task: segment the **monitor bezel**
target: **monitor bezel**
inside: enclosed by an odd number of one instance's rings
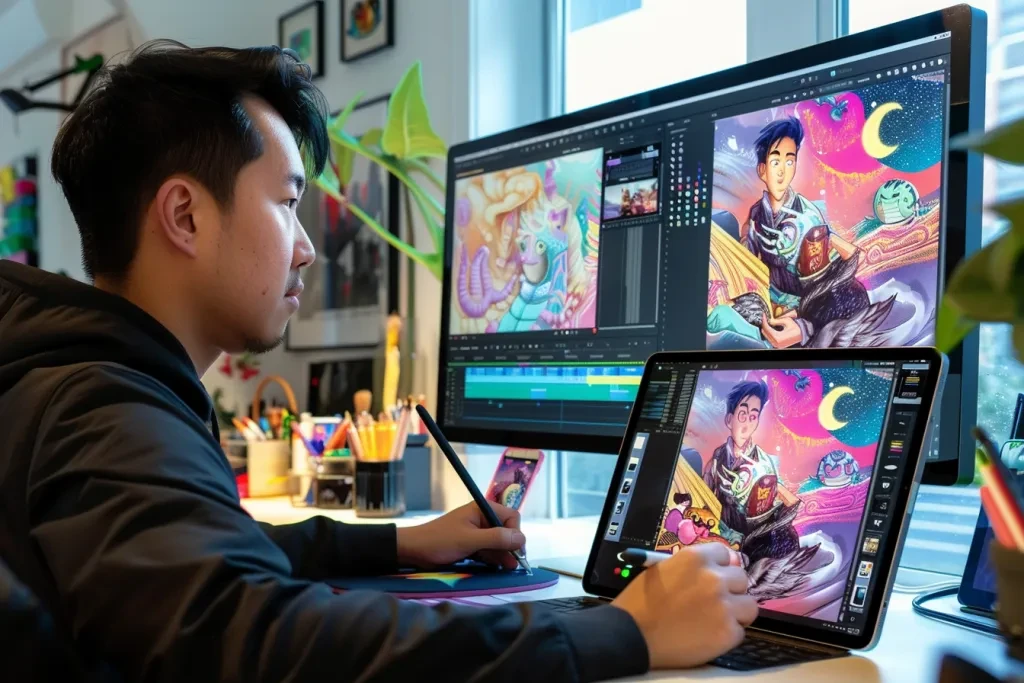
[[[866,649],[872,645],[879,631],[909,523],[910,504],[916,495],[922,472],[922,444],[931,429],[930,420],[917,420],[911,440],[909,452],[917,455],[914,467],[905,467],[896,494],[889,537],[898,532],[893,542],[887,543],[876,560],[875,582],[885,588],[873,591],[867,613],[868,619],[861,635],[824,631],[817,628],[762,616],[751,625],[754,629],[848,649]],[[764,361],[768,368],[773,364],[809,363],[835,361],[911,361],[927,359],[930,369],[925,384],[923,396],[928,400],[929,412],[934,412],[945,375],[945,357],[932,347],[871,348],[837,349],[657,352],[647,361],[638,393],[638,401],[647,392],[652,368],[655,364],[753,362]],[[604,535],[599,532],[607,527],[617,495],[617,485],[631,456],[631,448],[622,445],[582,580],[586,593],[614,599],[621,590],[593,583],[591,579]],[[640,412],[634,404],[625,433],[624,444],[631,444],[636,430]]]
[[[616,454],[622,438],[578,433],[466,428],[446,424],[445,394],[452,285],[455,187],[455,159],[465,155],[648,108],[843,59],[945,32],[951,31],[949,137],[984,128],[986,13],[963,4],[772,57],[452,146],[447,157],[446,231],[444,240],[437,401],[438,422],[452,441],[470,443]],[[951,149],[947,154],[945,231],[939,243],[944,275],[940,290],[962,257],[981,247],[982,157],[972,152]],[[950,375],[957,375],[960,383],[959,418],[959,458],[929,462],[924,483],[945,485],[968,482],[973,476],[973,448],[967,426],[975,424],[977,405],[978,333],[974,330],[950,355]],[[948,192],[953,186],[963,188],[962,192]]]

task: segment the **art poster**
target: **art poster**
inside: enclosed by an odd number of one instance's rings
[[[707,348],[712,349],[924,345],[933,343],[939,278],[938,266],[946,84],[941,61],[935,68],[901,78],[723,119],[715,125],[711,244],[708,289]]]
[[[324,42],[324,8],[322,0],[315,0],[299,7],[278,19],[278,46],[292,50],[299,56],[300,60],[310,66],[314,78],[323,76],[325,63]]]
[[[394,45],[394,0],[339,0],[341,19],[341,61],[350,62],[367,56]]]
[[[300,308],[288,325],[287,346],[288,350],[299,350],[377,347],[383,343],[386,317],[398,308],[398,253],[343,205],[311,184],[300,204],[299,211],[300,219],[316,250],[316,260],[303,274],[305,289],[300,301]],[[356,154],[351,181],[341,189],[345,197],[394,234],[398,233],[398,180],[379,166]],[[388,96],[361,103],[352,113],[345,124],[345,129],[358,138],[369,130],[382,127],[386,119]]]
[[[37,157],[27,156],[10,165],[0,168],[0,259],[12,260],[28,265],[37,266],[39,257],[38,248],[39,242],[37,204]]]

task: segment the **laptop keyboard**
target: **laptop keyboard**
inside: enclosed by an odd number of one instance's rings
[[[536,601],[533,603],[557,612],[573,612],[609,604],[607,601],[587,596],[576,596],[578,597],[552,599]]]
[[[845,656],[849,652],[824,650],[771,640],[748,637],[738,647],[711,661],[710,664],[723,668],[738,671],[747,671]]]

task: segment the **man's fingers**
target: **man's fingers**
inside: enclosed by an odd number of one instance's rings
[[[746,573],[742,568],[730,565],[721,569],[720,574],[726,587],[731,594],[742,595],[746,594],[748,586],[748,578]]]
[[[509,528],[490,528],[488,529],[480,529],[473,537],[476,546],[475,550],[493,550],[516,551],[522,549],[525,545],[526,539],[524,534],[517,529]]]
[[[520,529],[521,518],[520,513],[516,510],[499,504],[492,501],[488,501],[503,526],[507,528]]]
[[[733,616],[739,623],[745,627],[750,626],[758,616],[759,609],[756,600],[748,595],[735,595],[727,598],[728,608]]]
[[[718,543],[705,543],[695,547],[690,551],[701,553],[710,564],[725,566],[729,565],[729,551],[722,545]]]

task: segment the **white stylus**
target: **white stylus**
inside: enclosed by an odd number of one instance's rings
[[[654,551],[650,551],[642,549],[630,548],[622,552],[622,559],[626,562],[635,566],[649,567],[672,557],[670,554]]]

